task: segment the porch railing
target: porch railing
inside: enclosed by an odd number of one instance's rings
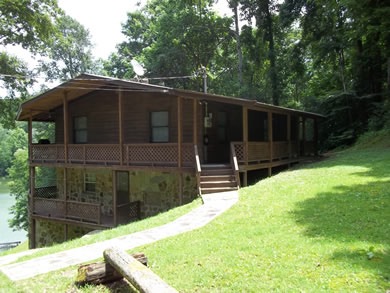
[[[139,201],[133,201],[135,202],[125,203],[127,204],[118,205],[117,210],[117,224],[125,224],[130,222],[135,221],[140,219],[141,207],[141,202]]]
[[[178,153],[179,147],[177,143],[157,143],[155,144],[127,144],[123,145],[123,156],[121,156],[121,148],[119,144],[74,144],[68,145],[68,162],[78,164],[92,164],[115,165],[123,164],[124,165],[169,166],[174,167],[178,165]],[[34,163],[65,163],[65,149],[64,145],[52,144],[33,144],[31,147],[31,156],[30,161]],[[186,167],[194,165],[194,152],[192,143],[182,144],[182,166]]]
[[[234,171],[236,181],[238,188],[241,186],[240,180],[239,169],[237,157],[235,149],[235,146],[232,142],[230,147],[231,151],[233,169]]]
[[[241,164],[250,163],[256,163],[269,162],[273,160],[287,159],[290,157],[289,142],[285,141],[279,142],[272,142],[272,159],[271,156],[270,142],[249,142],[246,144],[243,142],[232,142],[232,147],[235,150],[238,163]]]
[[[34,214],[46,217],[61,219],[70,219],[77,220],[83,222],[88,222],[97,224],[101,224],[100,204],[93,203],[89,203],[74,201],[66,201],[62,199],[57,199],[39,198],[37,197],[33,199],[33,208],[32,210]]]
[[[201,188],[201,181],[200,179],[202,170],[201,167],[200,159],[197,145],[195,143],[194,148],[195,159],[196,167],[196,174],[198,190],[199,195],[202,195]]]

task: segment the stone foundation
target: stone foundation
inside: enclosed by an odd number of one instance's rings
[[[152,216],[183,204],[189,203],[197,197],[196,178],[194,174],[183,174],[168,172],[143,171],[139,170],[135,171],[129,171],[129,202],[141,201],[141,218]],[[100,204],[102,216],[113,216],[113,196],[114,192],[113,179],[113,171],[109,169],[90,169],[76,168],[67,170],[67,185],[68,193],[66,199],[70,201],[74,201]],[[83,236],[93,230],[74,225],[67,225],[52,221],[44,220],[36,220],[36,231],[35,235],[36,247],[48,246]],[[84,177],[85,172],[93,173],[96,178],[95,192],[85,192]],[[57,182],[58,198],[64,199],[64,169],[57,168]],[[182,181],[183,193],[179,195],[179,176],[182,176]]]
[[[67,225],[60,223],[44,220],[35,220],[36,226],[35,240],[36,248],[50,246],[80,237],[92,231],[92,229],[88,229],[83,227],[72,225]]]

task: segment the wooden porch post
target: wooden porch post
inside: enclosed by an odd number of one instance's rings
[[[63,100],[63,111],[64,129],[64,152],[65,152],[64,156],[65,164],[69,163],[68,162],[68,152],[69,128],[68,106],[67,93],[68,92],[64,91]]]
[[[68,178],[68,170],[66,166],[64,168],[64,174],[63,183],[64,185],[63,190],[64,208],[64,217],[68,216],[67,215],[67,207],[68,195],[67,197],[68,191],[68,184],[67,186]]]
[[[119,89],[118,98],[118,111],[119,135],[120,156],[120,165],[123,165],[123,121],[122,102],[122,93],[123,95],[122,89]]]
[[[314,145],[314,155],[318,155],[318,119],[314,118],[313,117],[314,123],[313,122],[314,132],[313,143]]]
[[[306,146],[305,148],[306,142],[306,117],[302,117],[302,144],[303,156],[307,155],[306,154]]]
[[[28,122],[28,154],[29,160],[31,163],[32,157],[32,115],[30,111],[30,116]]]
[[[35,186],[35,178],[36,172],[35,167],[30,167],[30,182],[29,203],[28,213],[29,227],[28,235],[29,241],[29,249],[33,249],[36,248],[36,225],[35,221],[32,216],[34,210],[34,206]]]
[[[116,174],[117,175],[115,170],[113,170],[112,173],[113,192],[113,214],[114,220],[113,218],[114,223],[114,227],[116,227],[118,223],[117,218],[118,218],[117,215],[117,178]]]
[[[288,156],[290,160],[292,157],[292,152],[291,135],[291,114],[288,114],[287,117],[287,132],[288,148]],[[289,163],[289,168],[290,166],[290,161]]]
[[[245,106],[243,106],[242,111],[242,116],[243,122],[242,120],[243,126],[243,137],[244,149],[244,153],[245,169],[243,179],[243,186],[247,186],[247,179],[248,159],[248,149],[249,151],[248,144],[248,108]]]
[[[269,148],[269,156],[270,164],[268,170],[268,175],[271,176],[272,176],[272,170],[273,152],[273,116],[271,111],[268,111],[268,130]]]
[[[195,98],[193,101],[193,144],[196,145],[198,144],[198,127],[197,123],[198,107],[198,102]]]
[[[183,189],[182,174],[182,139],[182,110],[182,97],[178,96],[177,99],[177,120],[178,118],[177,133],[178,153],[178,158],[179,178],[179,203],[181,206],[183,201],[182,198]]]

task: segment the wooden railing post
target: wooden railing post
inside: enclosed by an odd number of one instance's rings
[[[241,185],[240,181],[239,168],[236,154],[235,149],[234,143],[231,143],[231,150],[232,160],[235,176],[237,184],[237,186],[239,189]]]
[[[194,145],[195,158],[196,166],[196,174],[197,180],[198,192],[200,196],[202,195],[201,192],[200,180],[201,168],[200,160],[199,156],[198,149],[197,145]]]

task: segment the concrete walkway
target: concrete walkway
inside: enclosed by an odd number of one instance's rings
[[[14,281],[30,278],[38,275],[65,268],[70,266],[92,261],[103,256],[103,251],[110,247],[116,247],[123,250],[128,250],[166,238],[199,228],[207,224],[235,204],[238,200],[238,191],[229,191],[231,192],[216,193],[203,196],[204,204],[170,223],[157,227],[93,244],[41,257],[36,258],[23,262],[12,264],[8,263],[15,261],[18,257],[23,255],[23,253],[9,256],[0,257],[0,271],[4,273],[8,278]]]

